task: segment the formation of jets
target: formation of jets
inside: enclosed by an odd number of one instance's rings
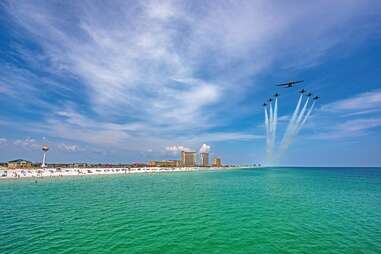
[[[280,84],[276,84],[276,86],[280,86],[284,88],[290,88],[299,83],[301,83],[305,81],[303,80],[299,80],[297,81],[291,81],[284,83]],[[298,92],[301,94],[306,94],[307,97],[311,97],[313,94],[309,92],[309,93],[303,88]],[[272,96],[276,98],[280,96],[280,94],[278,93],[276,93]],[[315,96],[314,98],[313,96],[313,100],[317,100],[321,98],[319,96]],[[270,97],[267,101],[271,103],[274,100]],[[267,105],[267,103],[263,103],[263,107],[266,107]]]

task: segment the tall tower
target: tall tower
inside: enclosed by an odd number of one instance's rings
[[[196,158],[196,152],[192,151],[181,151],[181,165],[187,167],[193,167],[195,166]]]
[[[201,152],[200,155],[200,165],[203,167],[208,167],[209,165],[209,153],[205,152]]]
[[[46,167],[45,160],[46,162],[46,153],[47,153],[49,149],[47,144],[44,144],[42,148],[43,154],[43,156],[42,167]]]

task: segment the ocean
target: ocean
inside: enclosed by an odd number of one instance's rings
[[[381,253],[381,168],[263,168],[213,171],[142,174],[48,178],[40,179],[36,182],[32,179],[10,180],[0,181],[0,253],[208,253]]]

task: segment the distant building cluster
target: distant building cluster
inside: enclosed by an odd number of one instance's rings
[[[197,153],[194,151],[188,151],[190,150],[184,151],[184,150],[180,152],[180,159],[178,160],[171,160],[153,161],[149,161],[148,166],[155,167],[194,167],[198,166],[203,167],[211,167],[209,166],[218,167],[222,167],[221,159],[219,158],[214,158],[213,163],[214,164],[209,164],[209,153],[207,152],[203,152],[199,153],[199,160],[197,160]]]
[[[198,154],[196,151],[180,146],[179,153],[180,157],[179,160],[171,160],[153,161],[149,161],[148,166],[155,167],[212,167],[222,167],[221,158],[214,158],[212,165],[209,161],[210,157],[210,146],[203,144],[200,149]],[[171,150],[177,150],[175,145]]]

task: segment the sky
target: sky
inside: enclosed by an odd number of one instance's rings
[[[37,162],[42,160],[42,144],[49,144],[47,162],[93,162],[124,163],[178,158],[181,149],[210,151],[211,157],[221,157],[223,163],[236,164],[266,163],[266,149],[263,104],[272,94],[279,91],[279,120],[275,145],[278,148],[298,98],[298,89],[303,88],[320,97],[309,119],[276,165],[323,166],[381,166],[381,1],[375,1],[164,1],[0,1],[0,162],[21,158]],[[294,89],[276,88],[275,84],[297,79],[306,80]]]

